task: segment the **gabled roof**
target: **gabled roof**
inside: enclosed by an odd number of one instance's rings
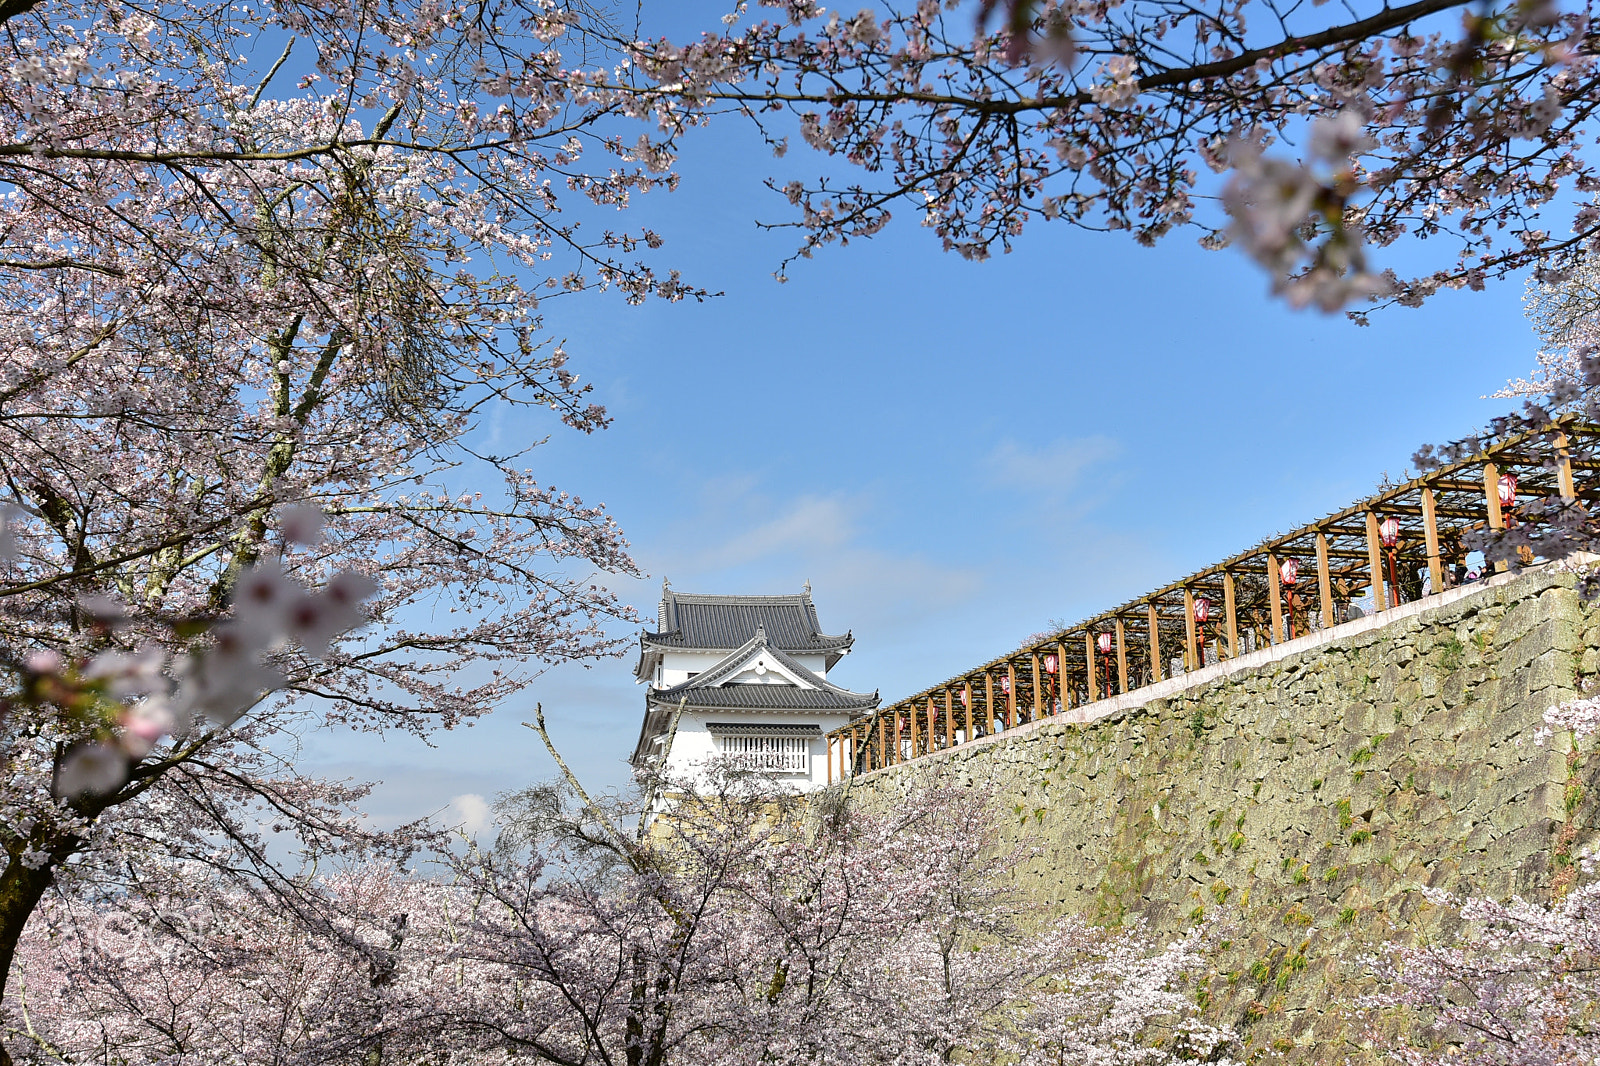
[[[641,659],[636,674],[643,679],[653,670],[655,657],[666,650],[730,651],[740,647],[762,628],[773,646],[793,654],[826,654],[826,669],[831,669],[853,643],[852,634],[832,635],[822,633],[808,585],[799,595],[763,596],[734,596],[679,593],[664,584],[657,631],[641,634]]]
[[[647,704],[676,706],[683,699],[686,707],[699,708],[728,707],[755,707],[775,709],[851,711],[876,707],[878,694],[857,693],[836,685],[808,669],[792,656],[773,644],[759,625],[753,636],[714,667],[670,688],[650,690],[647,694]],[[767,670],[788,678],[791,683],[739,683],[731,680],[758,662],[767,665]]]
[[[652,752],[655,739],[669,728],[673,712],[680,704],[687,710],[744,710],[807,713],[862,713],[877,708],[879,693],[857,693],[827,681],[770,641],[763,627],[758,624],[753,635],[710,669],[678,685],[647,691],[645,720],[632,762],[637,765]],[[733,680],[752,668],[763,675],[775,674],[785,681],[752,683]]]

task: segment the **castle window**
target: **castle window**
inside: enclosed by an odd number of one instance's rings
[[[719,752],[741,769],[773,773],[809,773],[810,739],[804,736],[764,735],[723,735],[717,737]]]

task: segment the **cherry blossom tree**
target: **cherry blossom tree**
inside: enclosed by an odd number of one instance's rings
[[[623,833],[615,819],[638,808],[592,804],[566,787],[532,790],[501,809],[515,825],[504,846],[466,858],[451,885],[367,869],[328,879],[327,894],[339,915],[316,928],[215,883],[166,886],[164,910],[140,899],[111,907],[53,906],[24,942],[6,1024],[29,1060],[361,1062],[727,1064],[766,1062],[872,1064],[1007,1060],[1025,1063],[1162,1063],[1197,1058],[1227,1063],[1232,1034],[1200,1024],[1184,980],[1204,964],[1200,934],[1159,949],[1137,930],[1096,930],[1072,919],[1026,926],[1005,848],[996,848],[996,819],[981,793],[938,785],[917,786],[895,814],[811,817],[795,800],[731,771],[660,819],[650,834]]]
[[[427,831],[373,832],[354,809],[363,788],[305,778],[290,761],[299,734],[320,728],[427,735],[469,723],[523,689],[544,666],[614,651],[605,623],[630,616],[597,576],[635,571],[620,532],[605,511],[536,478],[525,457],[550,424],[591,432],[607,421],[543,325],[549,299],[609,288],[628,301],[701,295],[640,258],[661,239],[606,224],[636,194],[673,183],[656,148],[625,145],[609,125],[617,108],[586,93],[578,67],[602,55],[604,22],[586,8],[546,2],[214,5],[6,0],[0,21],[0,595],[0,982],[26,924],[49,890],[85,905],[129,893],[152,867],[174,863],[208,871],[308,916],[330,905],[294,872],[298,863],[410,851]],[[480,423],[492,410],[509,431],[491,441]]]
[[[1379,1015],[1401,1014],[1405,1037],[1379,1036],[1391,1057],[1410,1066],[1450,1063],[1502,1066],[1547,1066],[1593,1062],[1600,1053],[1600,1035],[1594,1031],[1591,1014],[1600,997],[1600,885],[1585,885],[1551,906],[1514,899],[1507,904],[1480,898],[1459,899],[1434,890],[1424,890],[1434,906],[1444,908],[1460,932],[1435,944],[1394,950],[1375,967],[1384,989],[1364,1004]]]
[[[1417,946],[1391,946],[1370,964],[1380,987],[1360,1003],[1380,1025],[1372,1026],[1373,1043],[1394,1059],[1412,1066],[1450,1063],[1501,1066],[1553,1066],[1593,1062],[1600,1053],[1600,1033],[1595,1030],[1593,1012],[1600,999],[1600,882],[1592,881],[1596,859],[1591,853],[1555,865],[1554,902],[1460,897],[1434,887],[1421,889],[1428,903],[1442,911],[1442,936]],[[1532,740],[1542,746],[1560,732],[1573,744],[1573,758],[1594,754],[1585,740],[1600,731],[1600,701],[1590,695],[1548,708]]]
[[[1289,4],[1271,0],[956,3],[925,0],[873,4],[854,14],[803,0],[762,0],[772,18],[746,21],[745,3],[728,16],[729,28],[689,43],[640,42],[633,62],[656,83],[646,97],[667,140],[711,113],[739,112],[755,123],[779,157],[797,140],[844,165],[825,177],[772,180],[797,213],[776,225],[801,231],[800,256],[877,233],[899,209],[933,230],[946,249],[974,259],[1009,249],[1029,223],[1052,221],[1085,228],[1126,231],[1144,245],[1186,228],[1209,247],[1237,243],[1272,273],[1275,289],[1292,302],[1332,309],[1375,297],[1414,305],[1441,287],[1472,288],[1530,266],[1558,278],[1600,237],[1596,160],[1584,155],[1597,91],[1591,5],[1553,0],[1423,0],[1384,6]],[[1406,279],[1367,263],[1368,248],[1386,246],[1406,235],[1444,247],[1430,271]],[[641,85],[610,86],[606,99],[636,99]]]
[[[1525,310],[1541,343],[1534,370],[1528,377],[1514,380],[1496,395],[1504,397],[1546,397],[1555,389],[1568,389],[1582,381],[1581,362],[1584,355],[1594,350],[1600,340],[1600,260],[1591,255],[1581,259],[1562,279],[1547,281],[1529,280],[1524,300]]]

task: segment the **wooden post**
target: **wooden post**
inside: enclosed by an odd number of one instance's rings
[[[1485,492],[1490,528],[1494,530],[1501,530],[1505,528],[1505,523],[1498,492],[1499,473],[1497,465],[1492,462],[1484,462],[1484,476]],[[1508,564],[1504,559],[1495,564],[1495,571],[1504,573],[1508,568]]]
[[[1192,671],[1203,665],[1203,655],[1198,660],[1198,666],[1196,655],[1196,632],[1194,620],[1194,599],[1191,588],[1184,587],[1184,603],[1186,640],[1184,661],[1186,671]]]
[[[1279,562],[1276,554],[1271,553],[1267,554],[1267,570],[1269,589],[1271,624],[1271,644],[1276,645],[1284,643],[1285,635],[1283,612],[1283,602]]]
[[[1499,473],[1497,464],[1487,460],[1484,465],[1484,476],[1485,496],[1490,528],[1497,530],[1505,528],[1504,518],[1500,504],[1498,488]]]
[[[1435,498],[1430,487],[1424,486],[1421,491],[1423,521],[1431,590],[1435,595],[1444,590],[1443,569],[1437,527]]]
[[[887,754],[886,735],[886,722],[881,710],[876,717],[878,748],[877,764],[874,768],[881,768],[886,765]]]
[[[1119,691],[1125,694],[1129,691],[1128,677],[1127,654],[1125,635],[1125,627],[1123,619],[1119,616],[1115,621],[1115,637],[1117,652],[1118,680]]]
[[[1334,608],[1332,593],[1328,546],[1326,536],[1319,530],[1315,535],[1318,572],[1319,597],[1323,622],[1325,627],[1335,626]]]
[[[1235,593],[1234,583],[1231,572],[1224,571],[1223,576],[1225,617],[1229,659],[1236,659],[1239,655]]]
[[[1087,682],[1089,702],[1093,702],[1099,699],[1097,682],[1095,658],[1097,650],[1095,646],[1095,637],[1092,631],[1085,630],[1085,641],[1087,672]]]
[[[1006,712],[1007,728],[1012,728],[1017,724],[1018,696],[1018,689],[1016,677],[1015,661],[1007,660],[1007,677],[1009,682],[1007,695]]]
[[[1060,703],[1061,713],[1065,712],[1069,705],[1069,699],[1067,687],[1067,668],[1066,645],[1064,641],[1058,640],[1056,653],[1058,661],[1055,686]]]
[[[954,698],[953,691],[947,687],[944,692],[945,700],[945,720],[946,724],[945,735],[947,748],[955,746],[954,705]]]
[[[1030,652],[1033,689],[1032,698],[1034,710],[1032,717],[1035,721],[1046,713],[1043,703],[1043,693],[1041,683],[1041,670],[1040,657],[1037,651]]]
[[[1367,540],[1369,556],[1369,568],[1371,575],[1371,587],[1374,611],[1382,611],[1388,609],[1384,589],[1385,576],[1383,566],[1383,557],[1378,532],[1378,518],[1374,512],[1368,511],[1365,518]]]
[[[970,679],[963,682],[965,697],[963,703],[965,728],[968,741],[973,740],[975,735],[974,724],[974,698],[972,684]]]
[[[995,731],[994,724],[996,718],[993,698],[994,694],[993,674],[991,670],[985,670],[985,734],[991,734]]]
[[[1149,650],[1152,666],[1152,682],[1158,682],[1164,679],[1165,664],[1162,658],[1160,646],[1158,613],[1153,602],[1148,602],[1147,611],[1149,630]]]
[[[1571,463],[1571,456],[1568,438],[1564,431],[1558,431],[1555,437],[1554,443],[1557,455],[1557,469],[1558,491],[1563,500],[1575,500],[1576,495]]]

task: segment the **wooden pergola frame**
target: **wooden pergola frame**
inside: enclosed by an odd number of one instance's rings
[[[1514,474],[1519,501],[1552,498],[1589,504],[1600,497],[1600,427],[1568,415],[1543,429],[1500,439],[1469,458],[1453,462],[1056,633],[1050,637],[962,673],[827,734],[828,780],[869,772],[1130,691],[1194,669],[1344,622],[1350,602],[1370,594],[1379,612],[1452,586],[1451,564],[1466,557],[1460,539],[1468,530],[1505,529],[1507,520],[1537,521],[1526,514],[1503,515],[1498,490],[1501,474]],[[1380,522],[1391,518],[1399,523],[1398,545],[1390,552],[1381,545]],[[1213,609],[1202,633],[1196,626],[1194,604],[1203,596]],[[1291,591],[1282,580],[1284,562],[1293,558],[1300,573]],[[1100,652],[1096,640],[1108,634],[1110,651]]]

